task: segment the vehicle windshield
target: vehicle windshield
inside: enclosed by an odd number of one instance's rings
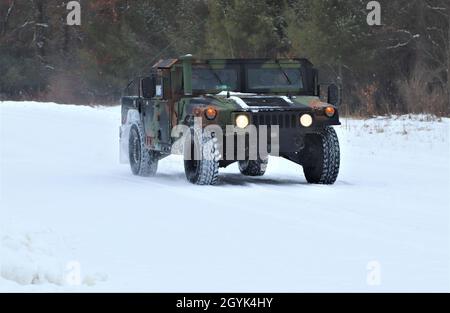
[[[208,91],[212,92],[215,91],[222,91],[226,90],[233,91],[237,90],[238,86],[238,71],[233,68],[214,69],[207,67],[193,67],[192,72],[192,89],[198,91]]]
[[[264,90],[288,90],[297,91],[303,89],[303,83],[300,68],[284,68],[281,67],[277,68],[247,68],[247,83],[248,89],[253,91]]]

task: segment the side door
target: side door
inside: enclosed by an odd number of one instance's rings
[[[141,78],[140,93],[140,102],[139,104],[142,121],[145,133],[145,138],[144,138],[146,146],[152,149],[156,149],[155,144],[155,139],[157,135],[157,125],[155,125],[155,115],[156,115],[154,102],[156,97],[155,90],[155,77],[153,76]]]
[[[171,129],[171,118],[170,120],[171,113],[169,103],[167,95],[169,87],[166,77],[165,79],[160,71],[156,77],[155,84],[155,96],[153,100],[154,116],[153,121],[154,125],[155,139],[154,137],[156,149],[165,152],[169,152],[170,150],[171,139],[170,135]]]

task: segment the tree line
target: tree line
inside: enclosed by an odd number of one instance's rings
[[[28,99],[85,104],[117,104],[124,87],[133,77],[145,75],[158,59],[191,53],[198,57],[241,58],[307,57],[319,68],[322,82],[335,82],[343,85],[343,113],[363,115],[428,112],[441,116],[449,115],[450,89],[449,75],[450,55],[450,2],[446,0],[381,0],[381,26],[369,26],[367,20],[367,0],[114,0],[81,1],[81,26],[67,26],[67,1],[49,0],[1,0],[0,5],[0,99]]]

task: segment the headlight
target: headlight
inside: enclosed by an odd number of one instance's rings
[[[242,114],[237,116],[235,122],[237,127],[242,129],[248,126],[249,124],[249,119],[247,115]]]
[[[305,127],[310,127],[312,124],[313,120],[311,115],[309,114],[303,114],[302,116],[301,114],[300,121],[301,125]]]

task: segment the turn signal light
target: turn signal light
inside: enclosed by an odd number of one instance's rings
[[[324,111],[326,116],[331,117],[333,117],[335,113],[335,108],[331,106],[327,106],[329,107],[326,107]]]
[[[216,118],[217,114],[217,110],[211,107],[208,107],[205,111],[205,115],[208,120],[212,120]]]

